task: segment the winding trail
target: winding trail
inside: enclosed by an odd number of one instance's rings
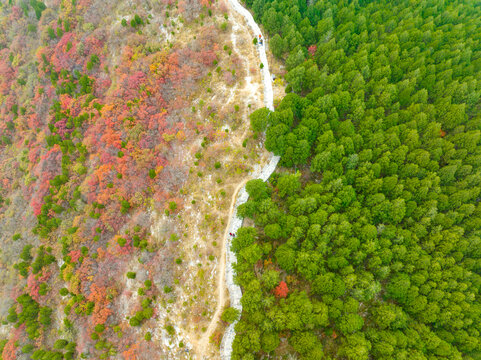
[[[218,291],[217,307],[206,331],[197,344],[202,357],[206,357],[204,351],[207,350],[209,344],[210,336],[217,326],[225,301],[225,290],[224,286],[226,263],[226,241],[223,241],[221,251],[219,267],[219,274],[217,287]],[[249,179],[249,177],[237,185],[233,193],[231,203],[228,214],[228,222],[223,237],[224,239],[228,239],[232,220],[232,216],[237,207],[235,200],[240,189],[243,188]]]
[[[234,283],[233,279],[234,273],[232,266],[236,261],[236,255],[230,250],[231,244],[231,238],[228,233],[236,233],[242,225],[243,220],[237,217],[237,207],[248,200],[248,195],[245,189],[245,185],[249,179],[261,179],[265,182],[275,170],[280,158],[271,154],[269,161],[263,168],[257,169],[246,179],[239,183],[234,190],[232,197],[228,215],[229,219],[224,234],[224,239],[222,246],[219,267],[217,308],[206,331],[196,344],[201,358],[205,358],[207,350],[209,346],[209,340],[211,335],[217,326],[226,298],[224,281],[229,292],[230,302],[230,306],[242,311],[241,299],[242,295],[240,287]],[[253,31],[252,38],[257,37],[260,33],[264,41],[264,46],[257,45],[260,62],[264,65],[261,71],[264,90],[264,103],[266,107],[272,111],[274,110],[273,101],[273,96],[272,81],[265,49],[266,43],[265,39],[258,25],[254,20],[252,14],[236,0],[227,0],[233,9],[246,20],[248,27]],[[220,352],[220,356],[222,360],[230,360],[232,352],[232,347],[235,336],[235,328],[237,321],[229,325],[225,332],[221,343]]]
[[[229,213],[229,221],[224,236],[222,255],[223,260],[221,262],[219,280],[219,299],[217,305],[217,309],[209,328],[216,326],[220,312],[224,303],[224,290],[223,281],[225,277],[225,282],[229,292],[230,300],[230,306],[242,311],[241,299],[242,295],[240,287],[234,283],[233,279],[234,273],[232,266],[236,261],[236,256],[231,250],[231,238],[228,233],[236,233],[241,226],[243,221],[237,215],[237,210],[238,206],[246,202],[248,198],[245,188],[246,178],[236,189],[233,195],[231,207]],[[253,18],[252,14],[236,0],[227,0],[234,10],[243,16],[253,33],[253,38],[260,34],[264,40],[264,46],[257,46],[259,54],[260,62],[265,66],[261,69],[264,88],[264,102],[266,107],[272,111],[274,110],[273,101],[273,97],[272,80],[267,59],[265,46],[267,45],[265,39],[258,25]],[[237,321],[229,325],[225,332],[221,343],[220,354],[222,360],[230,360],[232,352],[232,347],[235,336],[235,328]],[[261,179],[265,182],[274,171],[279,161],[280,157],[272,155],[269,161],[263,168],[255,171],[248,179]],[[205,334],[210,334],[208,330]],[[225,276],[223,273],[225,268]],[[237,199],[234,203],[237,194]]]
[[[245,184],[252,179],[261,179],[265,182],[274,171],[279,161],[279,157],[272,154],[267,164],[262,168],[257,168],[254,172],[235,187],[231,200],[228,215],[228,222],[223,237],[218,271],[219,271],[217,286],[217,303],[215,312],[206,330],[200,339],[193,342],[201,359],[206,359],[208,355],[210,337],[218,325],[223,308],[226,302],[226,293],[225,288],[228,288],[230,300],[230,306],[242,311],[241,299],[242,295],[240,287],[234,283],[233,278],[234,274],[232,264],[236,262],[236,255],[230,250],[232,237],[228,233],[236,233],[242,225],[243,220],[237,217],[237,207],[248,200],[248,195],[245,189]],[[228,0],[234,11],[240,14],[245,20],[252,33],[252,38],[257,37],[260,33],[264,41],[264,46],[257,45],[258,54],[260,62],[264,65],[261,71],[262,81],[264,88],[264,103],[266,107],[272,111],[274,110],[273,101],[273,96],[272,81],[265,49],[266,43],[265,39],[258,25],[254,20],[250,12],[246,9],[236,0]],[[229,325],[225,332],[221,343],[220,352],[221,359],[226,360],[231,358],[232,348],[233,341],[235,337],[235,325],[237,321]]]

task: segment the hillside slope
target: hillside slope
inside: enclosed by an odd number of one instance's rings
[[[226,304],[217,304],[217,269],[228,204],[236,185],[267,159],[267,153],[251,133],[245,120],[250,112],[262,105],[261,77],[251,37],[242,24],[233,29],[227,4],[191,1],[172,2],[76,1],[10,1],[0,4],[0,320],[0,348],[3,359],[112,358],[188,358],[206,350],[196,348],[215,311]],[[224,322],[214,331],[211,353],[215,353]]]

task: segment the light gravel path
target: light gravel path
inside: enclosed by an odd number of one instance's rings
[[[245,179],[236,186],[231,199],[231,203],[228,214],[228,222],[223,237],[218,272],[216,309],[206,330],[198,341],[193,341],[194,348],[197,348],[197,355],[202,359],[209,359],[209,341],[218,324],[227,296],[230,298],[230,306],[242,311],[241,299],[242,295],[240,287],[233,282],[233,271],[232,264],[236,262],[236,255],[230,250],[232,237],[228,233],[236,233],[242,225],[242,219],[237,217],[237,210],[238,206],[246,202],[249,197],[244,187],[248,180],[257,179],[267,180],[275,169],[280,157],[271,155],[267,164],[262,168],[258,167]],[[273,111],[273,98],[272,81],[265,49],[266,42],[263,36],[265,46],[256,45],[260,61],[253,66],[260,66],[260,62],[264,65],[261,71],[262,82],[264,89],[264,103],[266,107]],[[250,13],[236,0],[228,0],[234,10],[240,14],[246,21],[248,26],[251,30],[252,38],[257,37],[262,32]],[[232,346],[235,335],[234,329],[236,322],[227,327],[222,340],[220,350],[220,355],[221,359],[231,359]],[[258,88],[250,85],[253,96],[258,96],[257,92]],[[235,31],[240,25],[235,18],[232,30]],[[247,75],[248,87],[250,82]],[[228,288],[228,295],[224,289]],[[235,48],[235,36],[233,42]]]
[[[237,215],[237,210],[238,206],[246,202],[249,198],[244,185],[239,192],[228,223],[228,227],[225,233],[224,247],[226,259],[225,264],[225,281],[230,297],[230,306],[242,311],[241,299],[242,295],[240,287],[234,283],[233,279],[234,273],[232,266],[237,260],[235,255],[231,250],[231,238],[228,233],[237,233],[238,229],[242,226],[242,220]],[[272,80],[267,59],[265,47],[258,44],[259,60],[265,66],[261,69],[264,88],[264,102],[266,107],[272,111],[274,110],[273,101],[273,97]],[[258,25],[254,20],[252,14],[236,0],[227,0],[234,10],[243,16],[253,33],[253,38],[260,34],[264,40],[264,44],[267,45],[264,37]],[[221,343],[220,354],[222,360],[230,360],[232,352],[232,346],[235,336],[235,326],[237,322],[233,322],[226,330]],[[280,158],[277,156],[272,155],[269,161],[263,168],[256,171],[251,175],[250,179],[261,179],[265,182],[275,170]],[[224,287],[220,286],[219,293],[224,293]],[[218,307],[223,305],[218,302]],[[213,318],[216,324],[217,319]],[[234,192],[234,198],[237,192]],[[221,267],[220,271],[224,271]]]
[[[272,111],[274,110],[273,103],[273,98],[272,81],[265,49],[265,47],[258,45],[259,56],[260,62],[265,66],[261,70],[263,76],[264,94],[264,100],[266,107]],[[257,37],[260,33],[264,39],[264,43],[266,46],[265,38],[262,33],[258,25],[253,18],[252,14],[237,1],[239,0],[228,0],[229,3],[235,11],[242,15],[251,29],[253,33],[252,38]]]
[[[227,259],[226,254],[227,242],[223,240],[219,265],[219,274],[217,287],[218,291],[217,305],[216,310],[211,320],[207,329],[202,337],[196,345],[199,352],[202,358],[205,358],[205,353],[208,349],[210,337],[215,329],[220,318],[222,310],[226,300],[225,288],[224,284],[225,278],[226,261]],[[228,222],[223,236],[224,240],[229,238],[229,234],[231,227],[231,222],[234,220],[233,215],[237,207],[237,203],[235,202],[237,195],[241,189],[244,189],[246,182],[250,179],[246,179],[238,184],[234,190],[228,215]]]

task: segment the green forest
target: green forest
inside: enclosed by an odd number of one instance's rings
[[[236,280],[243,290],[241,319],[236,326],[233,359],[279,358],[322,359],[395,359],[418,360],[451,359],[481,360],[481,142],[480,95],[481,91],[481,8],[478,1],[427,0],[423,1],[344,1],[246,0],[248,5],[269,36],[269,50],[286,65],[287,94],[273,111],[260,109],[251,114],[251,126],[257,133],[265,132],[265,148],[281,157],[281,166],[266,184],[260,180],[249,181],[246,188],[251,198],[238,209],[246,223],[231,244],[237,255]]]

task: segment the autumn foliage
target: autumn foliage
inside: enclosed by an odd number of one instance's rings
[[[182,202],[177,193],[188,175],[188,169],[182,162],[182,150],[199,133],[209,136],[213,128],[192,122],[190,102],[202,79],[211,71],[219,49],[216,43],[217,29],[210,20],[204,25],[196,25],[200,30],[188,45],[163,43],[154,49],[150,36],[142,34],[152,17],[140,4],[136,10],[142,26],[117,29],[113,23],[105,20],[118,2],[81,0],[44,2],[33,0],[14,7],[8,1],[0,7],[0,78],[0,226],[4,232],[4,215],[16,220],[25,235],[19,242],[37,244],[24,254],[23,261],[11,260],[25,275],[11,293],[26,294],[38,305],[42,327],[34,334],[36,345],[43,346],[44,336],[50,329],[49,307],[62,306],[59,326],[74,324],[79,334],[77,351],[89,351],[95,359],[100,355],[91,336],[96,325],[105,324],[106,328],[118,323],[126,334],[122,340],[116,335],[110,339],[127,358],[135,358],[146,350],[135,345],[127,349],[130,328],[127,320],[115,309],[127,264],[139,263],[143,251],[155,251],[150,232],[151,214],[174,200],[180,211]],[[172,17],[182,16],[188,21],[213,8],[209,1],[187,0],[180,3],[179,10],[171,9],[172,1],[162,1],[155,10],[163,18],[168,6]],[[25,334],[21,326],[4,348],[3,359],[15,359],[15,342]],[[170,254],[158,254],[144,265],[159,270]],[[37,254],[38,243],[50,249],[42,255]],[[151,298],[155,296],[153,286],[142,291]],[[150,27],[158,30],[158,23]]]
[[[278,286],[274,289],[274,293],[277,298],[286,298],[288,294],[289,290],[286,283],[283,281],[281,281]]]

